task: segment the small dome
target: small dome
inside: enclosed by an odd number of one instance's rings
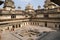
[[[38,9],[41,9],[41,6],[39,4]]]
[[[29,3],[26,7],[26,9],[33,9],[33,6]]]
[[[19,7],[18,5],[18,9],[21,9],[20,5]]]

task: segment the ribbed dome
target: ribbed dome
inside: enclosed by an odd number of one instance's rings
[[[33,9],[33,6],[29,3],[26,7],[26,9]]]
[[[13,8],[15,8],[14,1],[10,0],[5,0],[4,7],[4,8],[8,7]]]

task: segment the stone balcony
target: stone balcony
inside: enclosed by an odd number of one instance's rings
[[[60,7],[56,8],[48,10],[48,12],[60,12]]]
[[[56,11],[56,13],[60,12],[60,7],[56,7],[58,8],[50,9],[42,9],[38,10],[37,8],[36,12],[39,13],[55,13]]]

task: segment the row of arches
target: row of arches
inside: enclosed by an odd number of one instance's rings
[[[20,26],[20,24],[16,25],[13,25],[12,28],[19,28]]]
[[[21,28],[23,26],[27,26],[31,25],[35,26],[39,26],[43,27],[44,26],[44,22],[24,22],[22,23],[21,24]]]
[[[45,27],[47,27],[60,30],[60,24],[58,23],[51,23],[45,22]]]
[[[12,25],[12,29],[15,30],[13,29],[18,28],[28,26],[32,25],[31,26],[33,25],[34,26],[46,27],[47,27],[55,29],[59,29],[60,31],[60,24],[57,24],[45,22],[23,22],[20,24],[16,24]],[[9,29],[9,28],[8,27],[8,29]]]

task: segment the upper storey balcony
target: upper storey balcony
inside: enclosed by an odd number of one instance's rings
[[[52,9],[48,9],[48,12],[51,13],[56,12],[60,12],[60,7],[59,7]]]
[[[24,14],[24,11],[22,10],[8,10],[0,9],[0,14]]]
[[[36,12],[39,13],[59,13],[60,11],[60,7],[56,7],[58,8],[48,9],[42,9],[38,10],[37,8]]]

